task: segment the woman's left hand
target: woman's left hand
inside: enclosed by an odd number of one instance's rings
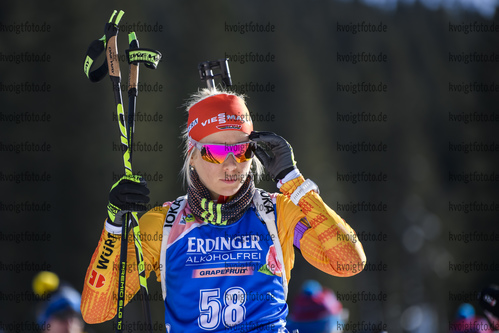
[[[261,144],[257,146],[255,154],[262,163],[266,170],[272,178],[273,180],[277,182],[285,177],[290,172],[296,169],[296,163],[294,159],[293,151],[291,145],[282,137],[272,132],[258,131],[252,131],[249,136],[249,139]],[[269,151],[271,155],[268,154]]]

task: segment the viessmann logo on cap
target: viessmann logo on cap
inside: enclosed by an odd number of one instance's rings
[[[217,116],[213,117],[201,122],[201,125],[204,126],[215,123],[218,121],[219,124],[223,124],[227,122],[238,123],[242,124],[247,122],[251,124],[251,118],[240,115],[236,115],[232,114],[227,115],[226,113],[219,113]],[[238,125],[240,129],[240,127],[242,126]],[[196,122],[197,124],[197,120],[196,118]],[[217,128],[219,127],[218,125]]]

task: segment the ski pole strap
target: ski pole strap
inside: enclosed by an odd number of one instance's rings
[[[92,82],[97,82],[103,79],[107,73],[108,70],[106,58],[102,65],[97,69],[90,71],[94,62],[99,56],[100,54],[104,52],[106,44],[105,35],[101,38],[93,41],[88,48],[84,63],[84,71],[86,75],[90,80]]]
[[[105,58],[104,63],[98,68],[92,71],[91,70],[92,66],[94,62],[105,50],[108,42],[111,37],[117,36],[118,32],[118,24],[124,14],[123,10],[118,13],[115,9],[108,23],[106,23],[104,30],[104,35],[99,39],[92,41],[90,45],[87,50],[84,63],[84,71],[85,75],[89,78],[91,82],[97,82],[101,80],[105,77],[108,72],[108,64]]]
[[[162,56],[160,52],[156,50],[145,48],[139,48],[135,49],[129,49],[125,50],[129,65],[130,64],[144,63],[146,67],[152,69],[156,69],[159,62]]]

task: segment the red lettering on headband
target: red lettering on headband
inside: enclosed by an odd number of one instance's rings
[[[193,105],[189,110],[188,122],[189,136],[196,141],[198,141],[211,134],[222,131],[229,130],[239,130],[249,135],[253,129],[252,121],[248,109],[242,100],[234,95],[222,94],[218,94],[213,96],[208,97]]]

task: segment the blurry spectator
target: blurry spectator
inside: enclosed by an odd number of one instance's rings
[[[480,305],[484,311],[485,314],[489,320],[491,324],[492,328],[495,332],[499,332],[499,302],[498,304],[499,296],[499,287],[495,285],[490,285],[483,289],[480,293],[479,297],[479,301]]]
[[[456,318],[453,323],[450,324],[450,333],[491,333],[490,325],[486,319],[475,315],[475,310],[472,305],[467,303],[462,303],[459,307],[456,314]]]
[[[60,283],[58,276],[54,273],[45,271],[37,274],[33,280],[33,289],[35,293],[41,300],[36,309],[36,319],[39,326],[43,328],[42,332],[61,333],[83,333],[84,324],[80,310],[81,295],[75,289],[64,283]]]
[[[344,309],[342,305],[337,299],[333,291],[322,287],[319,282],[312,280],[308,280],[303,284],[301,292],[294,300],[292,310],[288,318],[288,322],[287,327],[289,331],[299,330],[299,333],[320,333],[343,332],[342,328],[344,323],[348,318],[348,310]]]

